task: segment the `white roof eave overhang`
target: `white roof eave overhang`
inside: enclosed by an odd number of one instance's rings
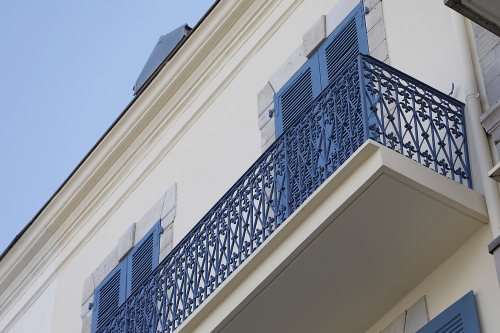
[[[500,6],[497,0],[445,0],[444,4],[462,15],[500,37]]]

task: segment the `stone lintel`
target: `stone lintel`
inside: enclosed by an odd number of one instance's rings
[[[139,221],[136,225],[134,245],[138,243],[157,222],[160,221],[164,200],[164,194],[150,209]]]
[[[118,261],[121,261],[130,251],[134,246],[136,223],[133,223],[121,237],[119,238],[117,251]]]

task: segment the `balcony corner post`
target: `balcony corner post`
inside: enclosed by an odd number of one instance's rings
[[[283,137],[283,141],[284,163],[284,181],[285,187],[284,191],[285,197],[286,211],[285,215],[282,220],[284,220],[290,216],[291,212],[290,189],[291,185],[289,167],[288,144],[288,135],[284,133]]]
[[[466,118],[465,109],[466,107],[464,103],[464,105],[461,113],[462,117],[461,121],[463,125],[462,126],[462,131],[464,139],[464,146],[465,164],[467,168],[466,172],[469,176],[467,180],[467,186],[472,189],[472,173],[470,160],[468,142],[468,135],[466,127]]]
[[[369,116],[367,102],[367,98],[365,88],[365,83],[363,65],[363,55],[359,52],[357,61],[358,63],[359,86],[360,92],[360,96],[361,100],[360,103],[362,115],[363,124],[364,132],[364,141],[366,141],[370,138],[369,135]]]

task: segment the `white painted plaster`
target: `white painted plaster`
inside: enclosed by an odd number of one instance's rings
[[[477,233],[412,291],[407,295],[373,326],[365,333],[378,333],[403,311],[419,299],[422,295],[426,295],[429,318],[431,320],[471,290],[475,292],[476,300],[482,333],[496,333],[500,324],[500,318],[497,314],[500,310],[500,290],[496,276],[494,260],[487,250],[487,245],[492,239],[490,226],[484,225]]]
[[[37,299],[26,311],[8,331],[10,333],[25,333],[29,332],[46,333],[52,333],[52,324],[54,309],[55,295],[57,280],[54,280]],[[77,326],[77,331],[80,329]]]

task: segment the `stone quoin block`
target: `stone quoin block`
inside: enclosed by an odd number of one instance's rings
[[[367,31],[371,30],[375,25],[377,23],[381,20],[383,19],[383,13],[382,2],[380,2],[374,6],[365,17],[366,27]]]
[[[371,54],[386,38],[384,22],[385,21],[381,20],[377,23],[376,23],[372,29],[368,31],[367,36],[368,36],[368,40],[369,50]]]
[[[269,116],[269,111],[273,109],[274,109],[274,101],[266,110],[266,111],[261,114],[258,119],[258,126],[260,130],[269,122],[272,117]]]
[[[383,330],[379,333],[404,333],[405,324],[406,318],[406,311],[405,311],[400,315]]]
[[[269,82],[267,82],[261,90],[257,93],[258,115],[259,117],[266,111],[273,101],[275,92]]]
[[[117,248],[116,246],[111,252],[101,263],[92,274],[92,275],[94,279],[94,285],[97,286],[101,283],[110,272],[118,265]]]
[[[94,296],[92,293],[92,296],[84,302],[81,308],[81,318],[85,317],[85,315],[87,315],[90,310],[89,309],[89,303],[93,303],[94,301]]]
[[[268,123],[261,129],[261,147],[266,143],[272,138],[274,139],[275,135],[275,117],[272,117]]]
[[[404,333],[415,333],[426,324],[429,322],[427,307],[426,300],[425,296],[423,296],[414,304],[406,311],[406,319]]]
[[[81,305],[85,305],[85,302],[92,296],[93,296],[94,291],[96,284],[95,286],[93,274],[90,274],[86,279],[84,282],[83,287],[83,291],[82,296]]]
[[[160,252],[164,250],[167,246],[173,242],[173,226],[171,225],[167,227],[160,236]]]
[[[275,92],[279,91],[284,85],[297,71],[307,60],[307,58],[304,54],[302,44],[301,44],[279,69],[273,74],[269,80],[269,82]]]
[[[163,220],[176,206],[177,192],[177,183],[174,183],[167,191],[165,194],[164,199],[161,215],[161,219]]]
[[[484,30],[476,39],[476,43],[478,54],[479,60],[480,60],[486,56],[494,47],[500,43],[500,37],[495,35],[492,33],[486,30]]]
[[[374,58],[383,62],[385,62],[385,60],[389,58],[388,50],[387,41],[385,38],[379,45],[379,46],[374,49],[370,54]]]
[[[322,15],[313,25],[302,37],[303,41],[302,45],[304,50],[303,51],[306,57],[308,58],[315,52],[326,38],[326,16]]]

